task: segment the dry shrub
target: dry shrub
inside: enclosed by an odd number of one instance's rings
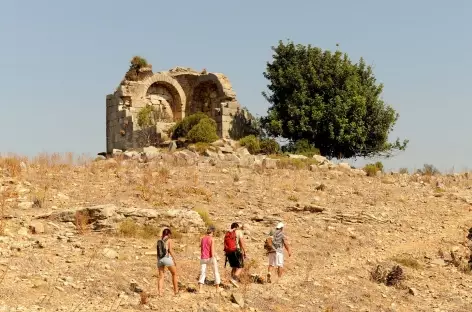
[[[160,167],[157,172],[158,172],[158,176],[159,182],[166,183],[170,177],[170,170],[168,168],[164,167]]]
[[[143,225],[140,229],[140,237],[144,238],[145,239],[149,239],[157,237],[160,235],[160,230],[159,228],[155,226],[150,224],[145,224],[147,225]]]
[[[244,265],[244,269],[241,274],[240,277],[240,282],[242,286],[241,288],[242,292],[244,298],[246,298],[249,287],[254,281],[254,278],[252,273],[257,264],[255,259],[249,259],[251,260],[245,262]]]
[[[75,225],[77,230],[80,235],[83,235],[88,232],[89,217],[88,214],[77,211],[75,215]]]
[[[14,177],[18,177],[21,173],[21,162],[22,162],[20,158],[16,156],[9,156],[11,157],[6,157],[4,158],[0,157],[0,168],[3,168],[9,176]]]
[[[233,182],[238,182],[240,181],[240,177],[238,173],[234,173],[232,176],[233,178]]]
[[[373,164],[368,164],[362,169],[366,172],[367,176],[371,177],[375,177],[376,176],[378,171],[379,171],[377,167]]]
[[[149,294],[144,291],[140,293],[140,305],[147,305],[149,302]]]
[[[384,283],[386,282],[386,278],[388,274],[388,272],[383,266],[379,265],[377,265],[374,270],[373,269],[370,273],[370,277],[372,281],[379,283]]]
[[[120,223],[118,229],[119,233],[124,236],[127,237],[135,237],[137,234],[139,229],[139,225],[133,220],[131,219],[126,219]]]
[[[194,145],[195,147],[195,151],[200,154],[202,154],[208,149],[213,149],[210,143],[199,142]]]
[[[424,164],[423,169],[419,169],[418,168],[417,173],[427,176],[432,176],[440,174],[440,172],[434,165],[430,164]]]
[[[451,258],[451,262],[458,270],[459,271],[463,273],[470,274],[471,272],[471,268],[468,262],[469,261],[463,261],[465,260],[461,257],[458,257],[452,250],[450,253]]]
[[[409,172],[408,168],[400,168],[399,171],[400,174],[408,174]]]
[[[133,219],[127,218],[119,224],[118,229],[119,234],[125,237],[130,237],[148,239],[154,238],[160,236],[161,232],[160,228],[151,224],[139,225],[141,224],[136,223]]]
[[[152,180],[152,174],[149,170],[143,174],[140,183],[137,187],[137,189],[139,192],[139,196],[142,200],[146,201],[150,201],[152,198],[153,193],[155,188],[153,187]]]
[[[288,195],[288,200],[296,202],[300,199],[298,197],[294,195],[290,195],[289,197]]]
[[[382,265],[377,265],[375,269],[370,272],[370,276],[373,281],[384,284],[388,286],[399,286],[405,278],[403,270],[399,265],[395,265],[389,270],[385,269]]]
[[[309,169],[311,165],[315,165],[319,163],[315,159],[311,158],[302,159],[294,158],[290,158],[282,156],[272,156],[271,154],[270,158],[278,159],[277,164],[277,168],[282,169],[300,170],[305,169]]]
[[[405,277],[404,276],[403,270],[400,266],[396,265],[390,270],[386,278],[386,285],[389,286],[397,286],[403,281]]]
[[[47,176],[43,176],[40,183],[44,184],[43,185],[42,187],[38,189],[33,192],[32,200],[34,209],[35,208],[41,208],[47,206],[45,205],[46,201],[48,192],[50,188],[50,181],[45,177]]]
[[[203,196],[208,202],[211,200],[212,196],[212,192],[205,188],[196,187],[188,186],[183,186],[181,190],[188,195],[190,194]]]

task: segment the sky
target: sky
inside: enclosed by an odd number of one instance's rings
[[[0,101],[1,117],[0,154],[15,153],[30,156],[43,152],[69,152],[93,155],[105,151],[105,96],[113,92],[128,68],[130,59],[135,55],[143,56],[152,64],[154,72],[180,66],[224,73],[229,77],[240,103],[255,115],[264,116],[269,106],[261,94],[268,85],[263,73],[272,56],[271,47],[286,39],[331,50],[336,50],[336,44],[355,61],[362,57],[373,66],[378,81],[384,84],[383,99],[401,115],[390,137],[410,140],[407,150],[390,159],[382,160],[386,168],[421,168],[426,162],[444,171],[472,169],[472,142],[469,135],[472,131],[471,79],[472,67],[472,1],[464,0],[438,1],[417,1],[340,0],[336,1],[294,0],[221,1],[211,0],[150,1],[94,0],[69,1],[59,0],[0,0]],[[376,159],[349,161],[356,166]]]

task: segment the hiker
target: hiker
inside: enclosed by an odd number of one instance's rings
[[[468,249],[469,249],[469,255],[468,266],[472,271],[472,226],[470,229],[469,227],[467,238],[468,240],[466,244]]]
[[[278,277],[281,278],[283,274],[284,256],[284,247],[287,251],[290,258],[291,256],[291,249],[288,243],[288,240],[283,231],[284,229],[284,225],[281,221],[276,225],[276,230],[271,230],[269,239],[265,241],[268,246],[268,241],[272,240],[272,247],[265,247],[268,252],[269,263],[268,267],[267,282],[271,284],[271,272],[274,267],[278,268],[277,269]]]
[[[201,266],[201,271],[199,281],[199,292],[202,293],[203,291],[202,287],[205,281],[206,273],[208,264],[210,266],[214,274],[216,290],[217,292],[220,290],[219,286],[221,281],[219,272],[216,254],[214,250],[214,241],[213,236],[216,228],[212,225],[208,227],[208,228],[205,236],[202,237],[200,242],[201,252],[200,262]]]
[[[166,266],[171,273],[174,291],[174,295],[178,295],[178,289],[177,274],[175,257],[173,251],[173,242],[171,238],[172,233],[170,229],[164,229],[162,235],[161,239],[158,240],[157,245],[157,253],[158,261],[157,263],[159,276],[158,279],[158,288],[159,296],[163,296],[163,287],[165,270]]]
[[[245,243],[243,238],[243,234],[239,229],[238,231],[239,225],[238,223],[231,223],[231,229],[225,234],[224,241],[224,249],[226,258],[225,263],[225,268],[228,261],[232,269],[230,282],[236,287],[238,286],[239,277],[244,267],[244,260],[246,257]]]

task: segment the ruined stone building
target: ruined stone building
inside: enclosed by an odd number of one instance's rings
[[[142,146],[139,140],[140,128],[137,121],[138,112],[147,105],[152,105],[157,113],[155,131],[160,141],[168,139],[166,135],[168,129],[187,115],[198,112],[203,112],[215,120],[217,124],[217,134],[221,137],[229,137],[233,123],[234,116],[240,111],[240,105],[236,99],[236,95],[229,81],[225,75],[218,73],[197,72],[189,68],[176,67],[168,71],[153,73],[150,67],[139,71],[136,77],[132,79],[125,78],[114,93],[106,96],[106,132],[107,152],[111,152],[114,148],[123,150]]]

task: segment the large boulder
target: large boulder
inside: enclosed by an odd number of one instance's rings
[[[256,159],[257,158],[253,155],[247,154],[249,155],[242,155],[240,158],[239,162],[239,166],[245,168],[251,168],[254,166]]]
[[[236,150],[236,154],[240,157],[246,156],[247,155],[251,155],[250,153],[246,147],[241,147],[237,149]]]
[[[193,165],[197,163],[199,158],[199,155],[196,153],[189,150],[183,150],[175,153],[174,154],[175,159],[178,164],[191,165]]]
[[[71,209],[64,211],[51,213],[46,215],[39,216],[38,219],[49,219],[61,222],[70,222],[75,223],[79,214],[84,217],[85,222],[96,230],[107,228],[109,229],[117,227],[119,222],[127,218],[130,218],[141,224],[153,223],[160,227],[172,227],[177,229],[182,232],[191,233],[199,233],[205,229],[205,223],[197,212],[192,210],[176,209],[172,209],[164,211],[146,208],[118,208],[112,204],[107,204],[88,207]]]
[[[84,208],[82,207],[76,208],[60,211],[38,216],[39,219],[49,219],[58,221],[63,222],[75,222],[78,215],[86,217],[89,223],[94,221],[107,219],[113,217],[116,213],[116,206],[112,204],[106,204],[102,205],[98,205]]]
[[[141,154],[136,151],[125,151],[123,154],[125,158],[130,159],[135,159],[139,158],[140,155]]]
[[[240,158],[236,155],[232,153],[227,153],[229,154],[224,154],[224,160],[232,162],[237,163],[239,164],[240,162]]]
[[[152,160],[158,158],[160,154],[160,152],[158,148],[151,146],[147,147],[144,147],[143,149],[143,153],[147,159],[148,160]]]
[[[263,168],[268,169],[277,169],[277,164],[278,160],[276,159],[266,158],[262,160],[262,164]]]
[[[209,149],[206,149],[203,154],[203,155],[214,159],[218,159],[219,157],[218,158],[218,153]]]
[[[318,165],[328,164],[329,162],[329,161],[326,157],[319,155],[314,155],[313,158],[314,159],[318,162]]]

